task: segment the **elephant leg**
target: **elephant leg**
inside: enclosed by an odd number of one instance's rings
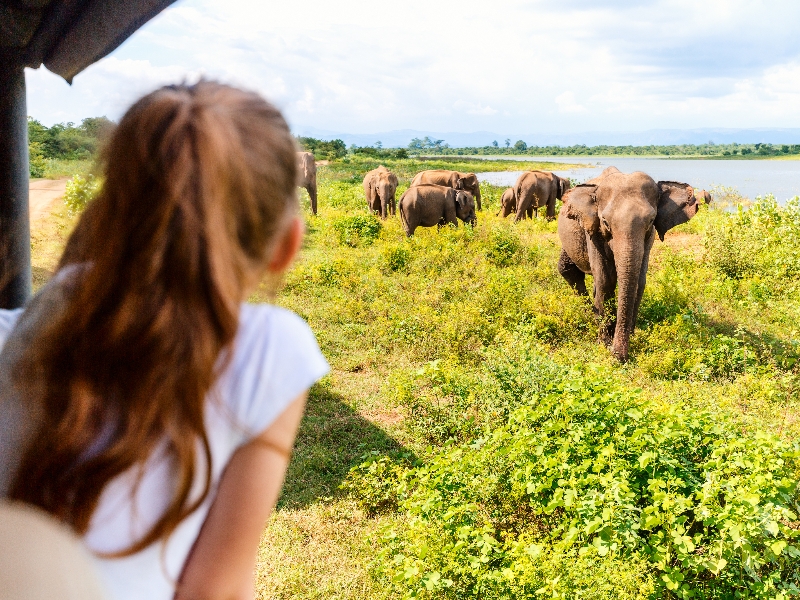
[[[580,295],[584,296],[588,295],[587,289],[585,283],[585,273],[579,269],[575,263],[571,260],[565,250],[562,249],[558,263],[558,268],[559,272],[574,290]]]
[[[649,256],[655,237],[652,228],[645,239],[645,248],[638,282],[637,295],[635,300],[631,332],[632,333],[635,328],[638,317],[638,313],[646,284],[648,266],[649,264]]]
[[[616,326],[615,311],[611,310],[606,313],[606,304],[610,299],[613,303],[615,296],[615,291],[617,282],[616,271],[613,264],[611,265],[603,265],[604,268],[592,269],[592,273],[594,278],[594,311],[598,318],[600,324],[598,339],[607,346],[612,345]]]
[[[396,202],[395,198],[391,198],[390,208],[390,212],[392,216],[395,216],[396,212]]]
[[[309,195],[311,207],[312,214],[317,215],[317,191],[315,182],[311,182],[305,187]]]
[[[529,218],[533,219],[534,218],[538,218],[538,207],[536,206],[530,206],[527,212]]]
[[[555,208],[556,200],[554,196],[552,199],[548,201],[546,211],[546,219],[551,222],[555,217]]]

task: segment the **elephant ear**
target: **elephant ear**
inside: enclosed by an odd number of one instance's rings
[[[654,225],[660,240],[663,241],[665,233],[674,227],[690,220],[697,212],[700,205],[695,198],[693,187],[685,183],[666,181],[659,181],[657,185],[659,190],[659,200]]]
[[[558,188],[559,192],[557,195],[557,199],[562,199],[567,192],[570,188],[570,181],[566,178],[562,178],[557,176],[558,180]]]
[[[597,195],[597,186],[589,184],[581,184],[570,190],[564,195],[564,206],[561,210],[566,210],[566,217],[577,220],[590,236],[594,235],[600,228],[600,221],[598,212]]]

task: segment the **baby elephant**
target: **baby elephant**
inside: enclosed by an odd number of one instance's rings
[[[395,194],[398,184],[398,180],[396,176],[383,166],[379,166],[366,174],[363,181],[363,186],[368,207],[371,212],[379,214],[382,219],[387,219],[387,213],[395,214],[396,206]]]
[[[517,201],[515,187],[509,187],[504,192],[501,198],[500,209],[496,216],[502,215],[503,219],[510,214],[516,214],[516,207]]]
[[[399,207],[400,219],[407,236],[413,235],[416,228],[420,226],[426,227],[439,226],[450,223],[457,226],[457,217],[466,223],[475,224],[476,220],[474,198],[469,192],[454,189],[449,187],[431,184],[425,184],[411,187],[402,195],[399,201]]]

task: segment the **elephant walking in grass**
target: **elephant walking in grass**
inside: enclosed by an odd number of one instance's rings
[[[458,227],[457,218],[473,225],[476,221],[474,199],[470,193],[462,190],[456,190],[451,187],[428,184],[413,186],[404,192],[400,199],[398,208],[402,225],[407,236],[413,235],[416,228],[421,226],[425,227],[440,226],[450,223]]]
[[[309,195],[312,213],[315,215],[317,214],[317,189],[316,166],[314,155],[309,152],[297,152],[298,159],[299,179],[298,185],[306,189]]]
[[[516,199],[515,216],[515,222],[533,216],[538,217],[538,207],[546,207],[546,217],[549,221],[555,218],[555,212],[556,200],[562,199],[563,195],[571,188],[569,179],[560,177],[550,172],[542,171],[527,171],[520,176],[514,186]],[[500,212],[504,218],[512,212],[503,210]]]
[[[396,176],[383,166],[379,166],[366,174],[363,181],[363,186],[368,207],[372,213],[380,214],[382,219],[387,219],[387,212],[394,216],[396,212],[396,190],[398,186],[398,180]]]
[[[700,209],[692,188],[689,184],[666,181],[656,182],[643,172],[624,174],[614,167],[609,167],[600,176],[574,188],[565,195],[564,204],[558,217],[558,232],[562,245],[558,266],[559,272],[579,294],[586,295],[585,274],[592,274],[594,282],[594,310],[600,320],[599,340],[611,347],[612,354],[621,361],[626,361],[629,353],[629,339],[634,329],[645,285],[650,253],[656,233],[662,241],[668,230],[691,219]],[[605,301],[612,297],[618,284],[616,319],[605,321]]]
[[[481,200],[480,183],[475,173],[464,173],[456,171],[444,170],[427,170],[416,174],[411,183],[411,187],[424,184],[430,184],[446,186],[454,189],[467,191],[473,196],[478,210],[481,210]]]

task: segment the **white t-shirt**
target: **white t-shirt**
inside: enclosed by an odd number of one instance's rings
[[[328,372],[329,368],[308,325],[294,313],[276,306],[243,304],[230,362],[207,399],[206,426],[212,457],[211,492],[202,506],[181,524],[166,542],[156,543],[134,555],[118,559],[95,559],[100,575],[114,600],[168,600],[173,597],[176,581],[213,500],[222,472],[236,449],[267,428],[295,398]],[[173,481],[167,462],[154,455],[148,462],[134,497],[133,492],[138,470],[124,473],[106,485],[84,540],[90,551],[111,552],[125,549],[149,530],[166,507],[170,498]],[[5,497],[19,460],[27,423],[25,410],[9,382],[8,374],[24,344],[35,343],[36,323],[58,308],[61,299],[52,282],[29,305],[22,320],[23,310],[0,310],[0,477],[0,497]],[[203,485],[199,476],[196,491]]]

